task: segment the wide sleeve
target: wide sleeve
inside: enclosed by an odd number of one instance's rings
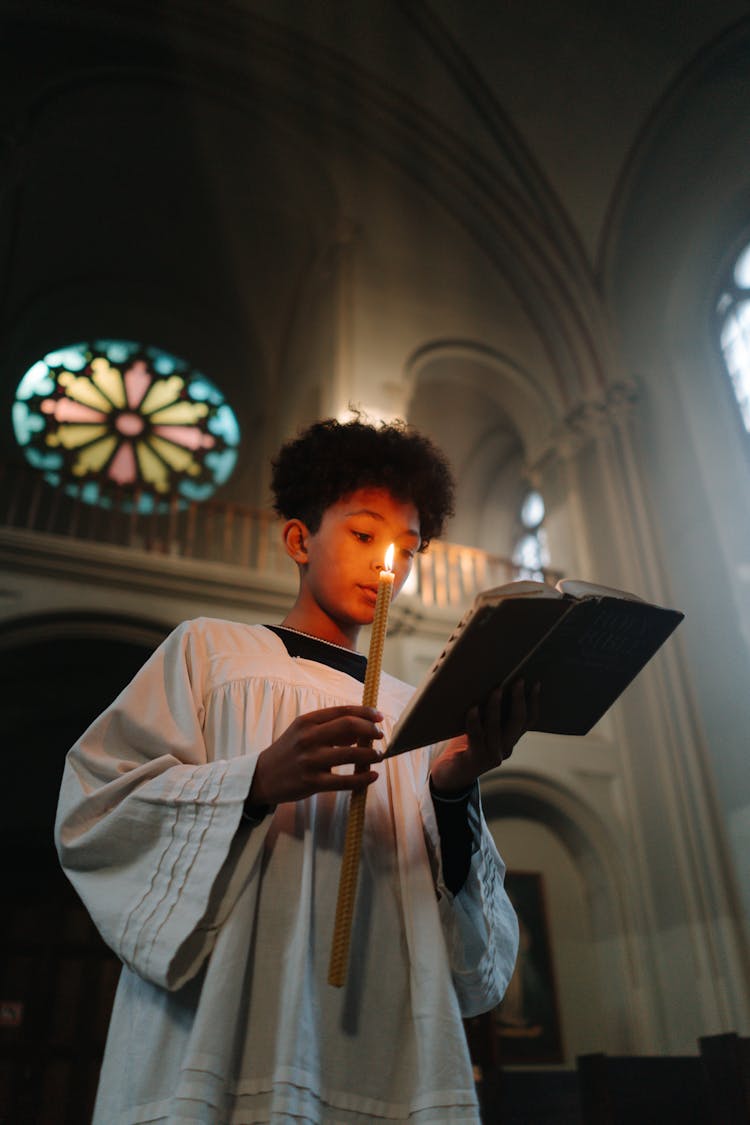
[[[166,988],[177,988],[195,974],[214,944],[215,934],[259,860],[265,829],[240,826],[244,800],[249,791],[257,755],[247,755],[239,745],[233,758],[216,760],[204,740],[206,650],[200,629],[187,622],[172,633],[109,708],[90,727],[67,755],[55,827],[56,843],[61,864],[105,940],[121,959],[139,975]]]
[[[505,867],[484,819],[478,785],[470,800],[469,815],[475,835],[475,847],[467,877],[459,892],[454,896],[446,885],[443,876],[440,840],[429,783],[425,780],[420,797],[420,811],[438,899],[438,909],[446,944],[452,977],[463,1017],[470,1017],[489,1010],[499,1003],[504,994],[515,964],[518,948],[518,924],[515,912],[504,888]]]

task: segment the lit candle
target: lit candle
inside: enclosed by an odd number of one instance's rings
[[[352,793],[342,861],[328,979],[332,986],[341,987],[345,980],[358,875],[367,791],[366,787],[360,791]],[[362,701],[364,706],[377,707],[384,644],[395,575],[393,571],[394,547],[392,543],[386,553],[384,569],[380,571]]]
[[[392,569],[394,554],[394,547],[392,543],[386,552],[384,569],[380,571],[375,609],[371,632],[371,636],[363,695],[363,706],[376,707],[378,695],[386,630],[395,574]]]

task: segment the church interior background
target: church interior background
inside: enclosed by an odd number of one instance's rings
[[[690,1056],[702,1036],[750,1033],[750,756],[750,14],[741,0],[616,4],[431,0],[173,0],[102,4],[87,0],[6,0],[0,13],[0,650],[4,723],[1,833],[6,914],[0,1019],[2,1097],[37,1107],[38,1120],[73,1121],[94,1086],[116,968],[58,874],[50,836],[64,752],[176,623],[200,615],[278,622],[296,587],[292,564],[281,555],[268,495],[269,457],[299,427],[322,416],[408,419],[446,449],[458,477],[458,508],[444,544],[433,545],[392,613],[385,668],[418,683],[476,590],[523,575],[576,577],[631,591],[687,614],[677,633],[592,732],[581,739],[529,733],[506,765],[482,784],[486,816],[521,894],[530,890],[533,939],[545,945],[543,1008],[517,990],[490,1026],[500,1065],[573,1069],[582,1054]]]

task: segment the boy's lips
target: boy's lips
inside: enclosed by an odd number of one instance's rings
[[[360,588],[368,601],[371,601],[374,606],[377,599],[378,588],[377,584],[373,585],[366,585],[360,584]]]

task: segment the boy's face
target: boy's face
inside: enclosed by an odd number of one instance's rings
[[[307,563],[303,570],[302,582],[319,609],[339,626],[344,633],[356,635],[360,626],[372,622],[377,594],[379,572],[383,568],[386,550],[392,542],[395,546],[393,598],[395,598],[409,575],[414,557],[420,545],[420,526],[418,512],[414,504],[396,499],[385,489],[363,488],[340,500],[326,510],[317,531],[307,537]]]

